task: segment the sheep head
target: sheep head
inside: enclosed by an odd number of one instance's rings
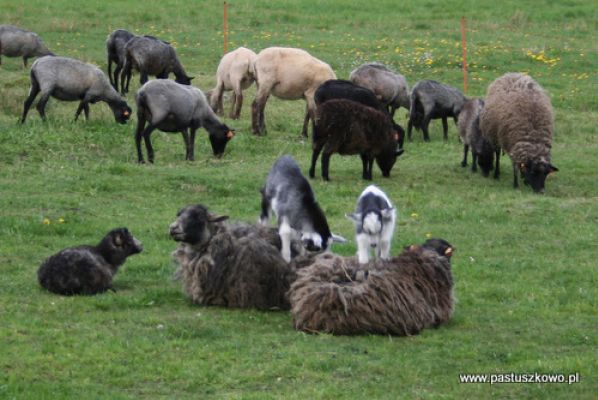
[[[526,185],[530,185],[535,193],[544,193],[544,189],[546,177],[550,174],[558,171],[558,168],[546,161],[535,161],[529,160],[519,164],[520,173]]]
[[[198,204],[196,205],[190,205],[178,211],[176,220],[170,226],[170,236],[176,241],[186,243],[195,246],[202,246],[208,243],[215,231],[215,224],[228,219],[228,216],[219,216],[209,213],[206,207]]]

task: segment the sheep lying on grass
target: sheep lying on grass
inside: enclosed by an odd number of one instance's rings
[[[309,121],[314,119],[315,111],[314,93],[319,86],[328,79],[337,79],[335,74],[329,65],[312,56],[304,50],[293,48],[271,47],[263,50],[259,53],[254,64],[254,73],[257,83],[257,92],[252,107],[252,129],[254,134],[265,134],[266,130],[264,115],[266,102],[270,94],[280,99],[289,100],[305,99],[307,103],[306,113],[302,130],[302,135],[307,138],[307,133]]]
[[[404,76],[393,71],[382,64],[376,63],[369,63],[361,66],[351,72],[349,79],[357,85],[370,89],[388,109],[391,117],[394,117],[395,111],[401,106],[409,110],[410,106],[410,92],[408,84]]]
[[[362,179],[372,180],[372,167],[375,158],[384,177],[389,177],[398,155],[402,153],[402,149],[397,147],[399,138],[405,132],[397,132],[389,115],[372,108],[353,101],[341,99],[334,99],[322,103],[317,110],[313,138],[313,149],[309,175],[312,179],[315,175],[315,167],[319,154],[323,152],[321,163],[322,176],[325,180],[329,180],[329,165],[331,155],[335,153],[345,155],[360,154],[362,161]]]
[[[106,41],[107,53],[108,76],[113,87],[118,91],[118,83],[120,78],[120,74],[125,64],[126,58],[125,46],[127,42],[137,36],[132,33],[123,29],[119,29],[112,32],[108,37]],[[117,64],[113,74],[112,71],[112,63]]]
[[[204,94],[197,88],[187,85],[182,85],[170,80],[161,79],[148,82],[139,89],[136,95],[138,121],[135,138],[139,164],[144,162],[141,146],[142,137],[145,143],[149,163],[154,163],[154,153],[150,136],[153,130],[157,128],[166,132],[181,132],[186,146],[186,160],[194,160],[194,145],[197,128],[204,127],[208,132],[213,154],[218,157],[222,155],[229,140],[234,137],[234,131],[224,124],[220,122],[210,107]]]
[[[91,295],[104,292],[112,288],[112,280],[119,268],[129,256],[139,253],[143,250],[142,244],[125,228],[118,228],[109,232],[97,246],[84,245],[65,249],[45,260],[38,270],[38,280],[41,286],[54,293],[65,295],[73,295],[78,294]]]
[[[397,257],[387,261],[381,260],[361,266],[356,259],[332,255],[320,255],[313,264],[298,271],[298,277],[289,290],[294,325],[296,329],[311,332],[322,332],[346,335],[374,333],[378,334],[409,335],[417,334],[424,328],[435,327],[449,320],[453,312],[454,303],[453,292],[453,282],[450,260],[453,250],[452,246],[444,240],[430,239],[421,246],[411,246]]]
[[[243,101],[243,95],[242,91],[248,88],[254,81],[254,65],[257,55],[251,50],[244,47],[240,47],[235,50],[228,53],[222,58],[217,69],[216,78],[217,82],[216,87],[212,90],[210,98],[210,103],[213,110],[220,115],[223,113],[223,106],[222,99],[224,91],[233,91],[230,114],[230,118],[235,119],[239,119]]]
[[[25,102],[21,123],[25,122],[27,114],[36,96],[41,92],[41,97],[36,107],[41,117],[45,120],[45,108],[50,96],[65,101],[80,101],[75,116],[76,121],[83,110],[87,120],[89,116],[89,103],[95,103],[102,100],[107,103],[111,109],[117,122],[125,124],[129,118],[132,111],[125,101],[111,85],[105,74],[98,67],[74,59],[63,57],[46,56],[38,59],[32,65],[30,74],[31,84],[29,95]]]
[[[27,62],[28,58],[45,56],[53,54],[44,44],[37,34],[11,25],[0,25],[0,66],[1,64],[1,56],[3,55],[9,57],[23,57],[23,68],[27,67]]]
[[[513,185],[518,188],[518,173],[523,177],[525,184],[529,184],[535,192],[543,193],[546,177],[559,169],[551,164],[551,154],[552,138],[554,127],[554,112],[549,97],[539,84],[529,76],[518,73],[508,73],[496,79],[488,88],[485,106],[480,118],[480,126],[483,134],[490,143],[509,154],[512,162],[514,178]],[[500,149],[496,155],[495,178],[499,178],[499,167]]]
[[[238,223],[232,224],[224,223],[228,216],[217,216],[211,213],[202,205],[191,205],[180,210],[175,221],[170,226],[170,236],[181,245],[173,253],[174,260],[178,265],[177,275],[182,279],[184,291],[196,304],[243,308],[253,307],[264,310],[271,309],[289,309],[289,303],[286,294],[291,282],[296,278],[295,267],[311,263],[311,258],[307,255],[300,256],[302,244],[296,240],[291,243],[293,261],[290,265],[280,256],[281,242],[275,228]]]
[[[463,159],[461,163],[462,167],[467,166],[467,158],[468,150],[471,149],[472,159],[472,172],[476,172],[479,164],[484,176],[488,176],[493,167],[493,157],[496,150],[494,146],[483,136],[480,127],[480,115],[484,107],[484,101],[478,98],[474,98],[466,101],[459,115],[458,125],[459,133],[461,140],[464,145]]]

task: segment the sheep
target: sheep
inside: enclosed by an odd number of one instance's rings
[[[118,91],[118,83],[122,69],[125,63],[126,56],[125,51],[125,46],[128,41],[137,36],[127,30],[121,29],[117,29],[109,35],[106,41],[107,52],[108,74],[112,86]],[[112,73],[112,63],[117,64],[113,75]]]
[[[310,118],[313,122],[316,106],[313,98],[317,87],[328,79],[336,79],[336,75],[330,66],[314,57],[304,50],[293,48],[271,47],[263,50],[258,54],[254,64],[254,77],[256,78],[257,92],[252,105],[252,130],[254,134],[261,135],[266,133],[264,114],[265,105],[270,93],[281,99],[290,100],[305,99],[307,104],[302,133],[303,137],[306,137]]]
[[[554,127],[554,112],[549,97],[541,86],[532,78],[526,75],[518,73],[507,73],[490,84],[487,91],[485,106],[480,118],[480,127],[485,138],[497,148],[494,177],[499,178],[499,168],[500,148],[508,154],[512,161],[514,177],[513,186],[518,188],[518,171],[526,184],[530,185],[535,193],[544,193],[545,182],[547,175],[558,171],[558,168],[551,164],[551,154],[552,138]]]
[[[496,150],[494,146],[483,136],[480,127],[480,114],[484,106],[484,100],[477,98],[466,100],[459,115],[458,124],[459,135],[464,145],[463,159],[461,163],[461,167],[466,167],[468,150],[471,148],[472,160],[472,172],[476,172],[479,164],[484,176],[488,176],[493,167],[493,157]]]
[[[425,328],[436,327],[450,319],[454,309],[453,282],[450,259],[454,249],[449,243],[441,239],[430,239],[421,246],[412,245],[392,260],[379,260],[361,266],[355,258],[332,255],[322,255],[315,259],[313,264],[297,271],[298,277],[291,286],[288,294],[291,304],[291,311],[295,328],[307,332],[322,332],[340,335],[368,334],[401,335],[415,335]]]
[[[121,91],[124,95],[128,90],[133,67],[140,72],[140,84],[142,85],[148,81],[148,75],[153,75],[160,79],[167,79],[170,73],[174,73],[176,82],[182,84],[189,85],[193,77],[188,76],[177,56],[174,48],[168,43],[151,36],[146,35],[139,37],[135,37],[129,40],[125,46],[125,63],[123,67],[124,70],[121,76]]]
[[[421,129],[423,132],[424,141],[429,141],[428,125],[431,119],[436,119],[441,118],[443,125],[444,139],[448,140],[448,129],[447,118],[452,116],[456,125],[457,123],[459,114],[466,99],[464,95],[457,89],[447,85],[431,80],[424,80],[416,83],[412,90],[410,100],[410,110],[407,135],[410,141],[412,128]]]
[[[317,107],[326,101],[333,99],[342,99],[351,100],[373,108],[384,113],[388,113],[388,109],[376,96],[373,91],[365,87],[359,86],[348,80],[333,79],[326,81],[319,86],[314,95],[314,100]],[[397,156],[403,153],[404,133],[403,129],[395,123],[389,113],[395,131],[400,135],[398,143],[400,148],[397,152]]]
[[[12,25],[0,25],[0,66],[1,64],[1,56],[4,55],[8,57],[23,57],[23,67],[26,68],[28,58],[35,57],[40,57],[50,55],[54,55],[44,44],[37,34]]]
[[[375,157],[384,177],[388,177],[398,155],[402,154],[402,149],[397,149],[399,137],[405,133],[399,126],[400,131],[395,131],[389,115],[372,108],[353,101],[342,99],[333,99],[325,102],[318,106],[316,114],[316,122],[314,128],[311,165],[309,171],[309,176],[314,179],[315,173],[315,167],[319,154],[323,152],[321,163],[322,176],[325,180],[329,180],[329,163],[332,153],[338,153],[342,155],[360,154],[362,161],[362,177],[366,180],[372,180],[372,168]]]
[[[265,186],[261,190],[262,196],[260,222],[264,225],[268,224],[271,210],[275,214],[278,220],[279,233],[282,243],[281,253],[285,261],[290,262],[291,258],[291,240],[295,232],[300,232],[303,245],[310,251],[328,250],[332,242],[347,242],[344,238],[331,233],[326,217],[316,200],[312,189],[307,180],[302,174],[295,160],[289,154],[279,158],[272,167],[268,175]]]
[[[229,140],[234,137],[234,131],[224,124],[220,122],[210,107],[204,94],[198,89],[191,86],[179,84],[171,80],[160,79],[146,82],[138,91],[135,98],[138,111],[138,120],[135,138],[139,163],[145,163],[141,149],[141,140],[143,136],[149,162],[154,163],[154,153],[150,137],[153,130],[157,128],[165,132],[181,132],[186,146],[186,160],[194,161],[194,143],[197,128],[204,127],[208,132],[213,154],[218,157],[222,155]]]
[[[394,117],[395,112],[400,106],[410,110],[409,86],[404,76],[393,71],[384,65],[379,63],[370,63],[362,65],[350,73],[349,79],[355,84],[372,90],[382,103],[387,107],[391,117]]]
[[[105,101],[112,110],[115,119],[118,123],[125,124],[129,118],[132,111],[126,102],[111,85],[107,77],[98,67],[70,58],[62,57],[46,56],[38,59],[32,65],[30,73],[31,85],[28,97],[25,102],[21,123],[25,122],[27,114],[36,96],[41,92],[41,97],[36,107],[42,119],[45,120],[45,108],[50,96],[63,101],[81,101],[75,114],[75,121],[83,110],[87,120],[89,116],[89,103],[95,103],[99,101]]]
[[[84,245],[67,248],[49,257],[42,263],[37,272],[38,280],[41,286],[51,292],[63,295],[75,295],[79,294],[90,295],[102,293],[108,290],[114,290],[112,286],[112,280],[119,268],[129,256],[142,252],[143,244],[133,236],[127,228],[117,228],[110,231],[100,242],[97,246]]]
[[[369,262],[369,247],[376,249],[376,254],[378,258],[385,260],[389,259],[391,243],[396,221],[396,209],[393,205],[388,197],[384,192],[374,185],[369,185],[361,194],[358,199],[355,213],[345,215],[356,224],[356,239],[358,250],[358,260],[360,264],[365,264]]]
[[[231,108],[230,113],[230,118],[235,119],[239,119],[243,101],[243,90],[248,88],[254,81],[254,63],[257,56],[253,51],[244,47],[240,47],[223,56],[217,69],[216,77],[217,81],[216,86],[211,92],[210,101],[211,106],[214,111],[221,115],[223,111],[222,97],[224,91],[233,91]]]
[[[283,260],[280,254],[281,242],[276,229],[243,223],[224,223],[229,217],[212,214],[205,206],[198,204],[185,207],[178,212],[176,220],[170,225],[170,236],[180,245],[173,253],[173,258],[178,266],[177,275],[182,281],[185,292],[195,304],[241,308],[274,309],[290,309],[286,293],[291,283],[296,277],[295,269],[312,262],[311,255],[299,255],[301,244],[293,241],[293,263],[289,264]]]

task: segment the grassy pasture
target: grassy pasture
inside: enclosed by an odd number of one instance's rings
[[[598,140],[597,9],[591,1],[374,1],[229,1],[229,49],[242,45],[257,50],[276,45],[302,47],[331,65],[341,79],[365,61],[380,61],[403,73],[411,85],[421,79],[435,79],[462,88],[459,18],[466,15],[468,28],[469,96],[481,96],[493,79],[509,71],[529,72],[550,94],[557,115],[552,162],[562,170],[547,180],[545,196],[534,195],[528,187],[513,191],[509,158],[503,156],[501,180],[486,179],[459,166],[462,150],[451,122],[448,143],[443,143],[440,121],[431,122],[432,143],[424,143],[418,131],[387,180],[375,169],[374,179],[398,206],[399,216],[393,251],[431,235],[449,240],[458,249],[452,261],[458,302],[453,320],[443,327],[406,338],[372,336],[340,337],[295,332],[289,313],[199,307],[189,303],[172,277],[171,242],[166,229],[180,207],[199,202],[239,220],[255,221],[259,213],[259,189],[273,161],[282,154],[292,154],[307,172],[311,143],[299,137],[305,103],[270,99],[266,108],[267,137],[251,136],[249,108],[255,89],[248,90],[240,121],[223,120],[238,131],[222,160],[212,159],[204,131],[198,135],[195,162],[185,162],[181,136],[155,132],[156,165],[137,165],[133,137],[134,123],[117,126],[106,104],[91,105],[91,121],[71,121],[77,104],[49,100],[45,124],[33,108],[24,126],[17,123],[30,84],[20,59],[2,57],[0,82],[0,398],[299,398],[542,398],[591,399],[597,395],[598,300],[596,263],[598,232]],[[126,28],[138,34],[152,34],[172,42],[195,86],[210,90],[222,51],[222,2],[164,0],[151,5],[137,0],[123,2],[19,1],[0,0],[1,21],[35,30],[53,52],[93,62],[105,69],[105,38],[115,28]],[[40,290],[35,273],[42,260],[65,246],[97,242],[110,228],[125,225],[146,245],[143,253],[130,259],[115,278],[116,292],[93,297],[62,298]],[[335,233],[353,237],[353,225],[344,218],[365,186],[358,157],[332,157],[329,183],[316,179],[311,183]],[[580,373],[581,384],[459,384],[459,373],[510,373]],[[340,254],[354,255],[355,243],[334,247]],[[132,106],[139,75],[134,75],[128,101]],[[405,111],[400,109],[397,121],[406,126]]]

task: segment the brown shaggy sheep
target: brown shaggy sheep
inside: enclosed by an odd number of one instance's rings
[[[311,332],[322,332],[345,335],[370,333],[400,335],[415,335],[425,328],[434,327],[449,320],[453,312],[454,302],[450,258],[453,248],[447,241],[431,239],[421,246],[411,246],[398,256],[390,260],[378,260],[362,266],[355,257],[344,257],[326,254],[317,258],[313,264],[298,271],[298,277],[289,291],[295,329]]]

